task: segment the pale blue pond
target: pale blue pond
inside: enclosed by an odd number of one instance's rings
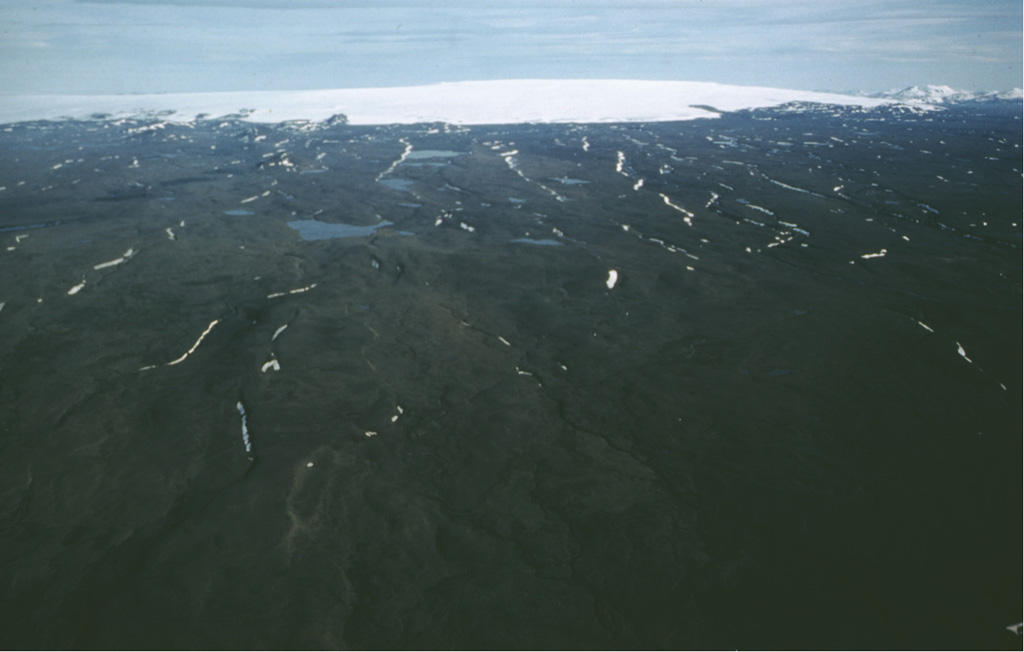
[[[0,228],[0,233],[22,230],[27,230],[52,227],[54,226],[58,226],[62,223],[59,221],[53,221],[55,222],[44,223],[40,223],[25,225],[19,225]]]
[[[400,191],[408,191],[413,184],[411,180],[396,178],[386,178],[378,180],[380,181],[378,182],[392,189]]]
[[[544,246],[563,246],[563,243],[557,240],[551,239],[541,239],[521,238],[520,238],[509,241],[513,243],[521,243]]]
[[[382,221],[376,225],[364,226],[352,225],[341,223],[330,223],[309,219],[291,221],[287,222],[287,226],[297,231],[303,240],[316,240],[342,238],[365,237],[372,235],[381,228],[393,225],[390,221]]]
[[[466,153],[448,150],[437,150],[426,149],[422,150],[415,150],[409,153],[405,158],[405,160],[414,160],[436,158],[447,158],[464,155]]]

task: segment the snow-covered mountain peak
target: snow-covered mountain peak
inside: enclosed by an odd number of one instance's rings
[[[944,105],[971,102],[1010,101],[1024,99],[1024,91],[1018,88],[1002,92],[993,91],[983,92],[974,92],[955,89],[947,85],[916,85],[910,87],[882,92],[872,95],[875,97],[884,98],[911,104],[921,104]]]
[[[1008,91],[1001,92],[996,94],[996,98],[1001,100],[1016,101],[1024,100],[1024,89],[1020,88],[1015,88]]]

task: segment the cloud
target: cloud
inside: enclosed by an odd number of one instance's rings
[[[110,5],[163,6],[216,7],[227,7],[247,9],[299,10],[308,9],[330,9],[339,7],[339,2],[335,0],[73,0],[80,4]],[[416,5],[417,3],[406,0],[382,0],[378,2],[362,1],[357,3],[350,0],[344,3],[345,8],[399,7]]]
[[[278,86],[329,87],[357,83],[383,85],[500,76],[590,76],[661,77],[822,88],[820,80],[851,78],[840,89],[863,85],[853,78],[872,68],[909,82],[928,64],[938,80],[950,70],[974,85],[991,73],[992,63],[1002,63],[1007,87],[1020,82],[1012,78],[1021,68],[1020,0],[918,0],[911,4],[877,0],[633,0],[518,0],[514,4],[469,0],[53,0],[0,0],[0,23],[8,27],[0,36],[0,88],[130,88],[131,92]]]

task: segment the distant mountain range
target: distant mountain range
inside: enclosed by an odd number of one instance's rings
[[[1021,102],[1024,98],[1024,89],[1018,88],[1001,92],[995,91],[977,92],[957,90],[945,85],[920,85],[899,89],[895,89],[878,93],[868,94],[869,97],[895,100],[903,103],[916,104],[946,105],[973,102]]]

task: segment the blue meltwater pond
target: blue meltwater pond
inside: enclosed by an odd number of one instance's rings
[[[360,237],[366,237],[372,235],[381,228],[393,225],[393,223],[385,220],[375,225],[365,226],[360,226],[341,223],[329,223],[311,219],[309,220],[297,220],[288,222],[287,225],[298,232],[300,237],[304,240],[315,240]]]

